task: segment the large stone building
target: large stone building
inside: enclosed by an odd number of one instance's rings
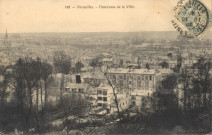
[[[109,69],[107,73],[107,75],[112,84],[116,86],[118,90],[119,89],[127,89],[131,91],[137,90],[144,91],[153,91],[156,87],[156,81],[160,79],[160,75],[159,72],[154,69],[127,69],[120,68],[116,69]]]
[[[107,75],[112,84],[116,87],[119,93],[123,93],[128,92],[131,97],[131,105],[135,106],[139,108],[141,107],[143,98],[144,98],[147,96],[148,96],[154,92],[157,86],[157,83],[161,80],[162,76],[161,72],[158,71],[154,69],[124,69],[120,68],[122,69],[109,69],[107,73]]]

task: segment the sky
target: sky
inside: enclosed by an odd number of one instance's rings
[[[176,31],[173,27],[171,22],[173,15],[171,11],[178,1],[179,0],[0,0],[0,33],[5,33],[6,29],[10,33],[38,32],[124,32],[147,31]],[[123,8],[125,9],[76,9],[65,9],[65,6],[75,6],[79,5],[84,6],[90,5],[96,7],[100,5],[106,6],[113,5],[115,6],[120,5],[133,5],[136,7],[132,9]],[[204,0],[204,4],[209,8],[211,8],[212,0]]]

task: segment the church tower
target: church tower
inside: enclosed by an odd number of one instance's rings
[[[4,46],[7,47],[10,45],[9,40],[8,33],[7,32],[7,28],[6,31],[4,39]]]
[[[6,30],[5,39],[9,39],[8,38],[7,28]]]
[[[5,50],[5,53],[9,55],[9,52],[11,45],[8,34],[7,29],[6,30],[6,31],[4,39],[4,45],[3,50]]]

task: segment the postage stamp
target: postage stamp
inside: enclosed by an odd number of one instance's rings
[[[186,31],[190,32],[190,34],[195,36],[199,38],[200,39],[204,38],[203,37],[210,28],[211,28],[212,24],[212,14],[210,10],[199,0],[180,0],[177,5],[174,9],[174,16],[177,20],[177,21],[181,23],[185,30]]]

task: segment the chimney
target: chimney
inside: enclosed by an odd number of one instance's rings
[[[76,75],[76,83],[81,83],[81,76],[80,75]]]

